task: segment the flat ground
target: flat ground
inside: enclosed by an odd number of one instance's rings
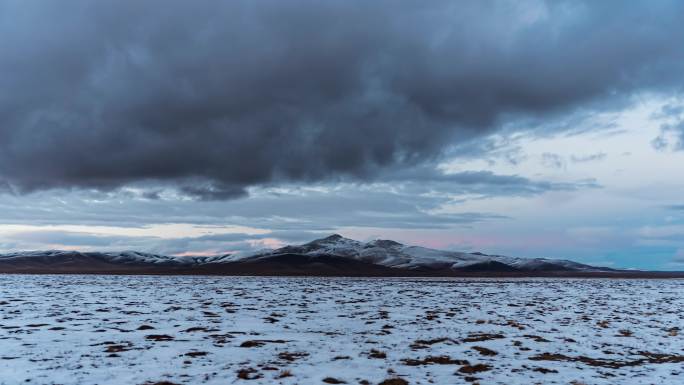
[[[164,381],[179,384],[315,384],[336,383],[403,384],[451,384],[468,383],[499,384],[684,384],[684,297],[684,280],[552,279],[278,278],[248,277],[155,276],[0,275],[0,384],[151,384]]]

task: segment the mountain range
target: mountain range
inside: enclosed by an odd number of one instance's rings
[[[364,243],[335,234],[300,245],[291,245],[272,250],[211,256],[171,256],[131,251],[117,252],[39,251],[16,252],[0,254],[0,273],[134,274],[205,274],[228,275],[292,275],[315,276],[639,276],[653,274],[681,276],[677,273],[655,273],[597,267],[570,261],[544,258],[521,258],[487,254],[437,250],[416,246],[409,246],[390,240],[376,240]]]

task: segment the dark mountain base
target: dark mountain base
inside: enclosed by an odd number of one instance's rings
[[[490,270],[472,271],[444,271],[406,270],[389,268],[372,264],[356,263],[352,266],[342,265],[337,261],[297,263],[293,265],[275,262],[246,264],[240,263],[230,263],[213,266],[190,267],[121,265],[103,266],[50,266],[22,267],[0,266],[0,274],[81,274],[114,275],[202,275],[225,276],[275,276],[328,277],[375,277],[379,278],[386,277],[463,278],[532,278],[536,277],[577,278],[608,278],[651,279],[684,278],[684,272],[615,271],[611,272],[542,271],[535,272],[519,271],[494,271]]]
[[[434,263],[427,266],[408,268],[397,268],[336,255],[310,255],[293,252],[266,255],[229,262],[212,262],[191,264],[162,260],[159,264],[130,259],[112,259],[101,253],[69,253],[49,253],[0,259],[0,274],[92,274],[115,275],[206,275],[229,276],[304,276],[327,277],[485,277],[526,278],[530,277],[597,278],[684,278],[684,272],[659,272],[605,269],[601,270],[575,270],[567,268],[563,264],[537,263],[534,270],[527,269],[523,270],[507,264],[492,260],[469,264],[457,270],[451,268],[451,263]]]

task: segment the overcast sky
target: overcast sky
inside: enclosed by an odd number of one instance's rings
[[[36,249],[134,250],[173,254],[208,254],[249,250],[307,241],[334,232],[360,240],[385,238],[429,247],[533,257],[565,258],[612,267],[684,270],[684,2],[678,1],[299,1],[66,0],[54,2],[0,1],[0,251]]]

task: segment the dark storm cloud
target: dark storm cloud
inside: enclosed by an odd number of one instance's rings
[[[0,178],[14,190],[28,191],[59,187],[108,189],[139,182],[169,182],[190,196],[208,200],[244,196],[246,187],[294,182],[376,180],[403,168],[437,162],[446,149],[492,132],[505,120],[569,113],[579,108],[608,108],[638,91],[680,92],[684,70],[684,2],[573,2],[329,1],[91,1],[29,2],[16,0],[0,3]]]

